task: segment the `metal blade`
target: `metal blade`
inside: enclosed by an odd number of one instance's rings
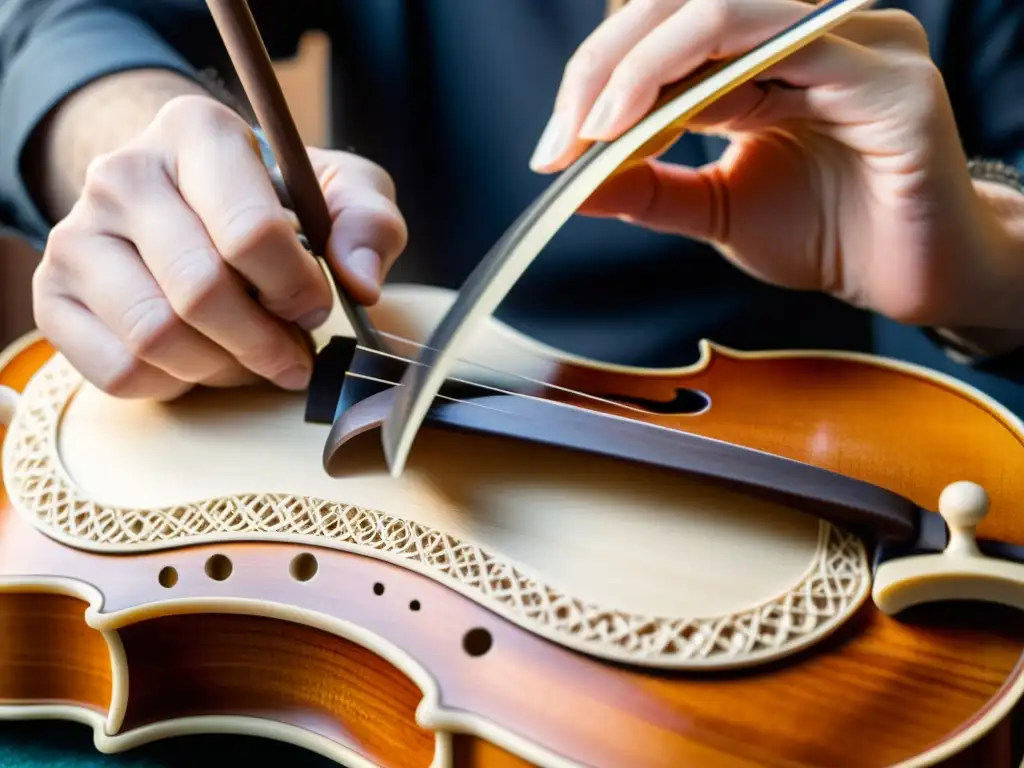
[[[479,318],[490,315],[557,231],[607,178],[631,160],[643,160],[645,148],[666,146],[656,138],[667,131],[682,132],[682,123],[720,97],[828,31],[852,13],[871,4],[874,0],[830,0],[812,9],[808,15],[748,53],[701,76],[663,104],[615,141],[595,144],[569,168],[522,214],[467,278],[455,302],[431,336],[418,359],[408,366],[399,386],[393,405],[382,426],[382,443],[391,476],[401,475],[416,435],[430,407],[458,357],[460,346]]]

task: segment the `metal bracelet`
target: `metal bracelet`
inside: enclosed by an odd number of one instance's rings
[[[974,365],[995,357],[1000,357],[1002,353],[991,354],[985,349],[984,344],[950,329],[940,328],[924,328],[924,332],[948,357],[956,362],[967,365]],[[990,181],[1024,194],[1024,176],[1018,168],[999,160],[976,158],[968,161],[967,167],[970,177],[975,180]]]
[[[977,180],[990,181],[1001,184],[1024,194],[1024,175],[1021,170],[1014,166],[999,160],[977,158],[969,161],[967,165],[971,178]]]

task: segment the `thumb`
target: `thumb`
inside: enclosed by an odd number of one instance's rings
[[[602,184],[579,209],[579,214],[602,218],[617,218],[655,231],[708,241],[717,239],[726,232],[725,221],[726,202],[724,190],[714,165],[696,169],[655,160],[649,160],[614,175]]]
[[[379,298],[382,284],[388,272],[407,245],[408,236],[406,223],[396,203],[395,185],[388,173],[372,162],[347,152],[309,149],[310,158],[321,185],[332,221],[332,227],[325,258],[331,269],[357,302],[365,305],[374,304]]]

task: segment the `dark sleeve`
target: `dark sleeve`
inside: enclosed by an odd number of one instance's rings
[[[968,155],[1002,160],[1024,170],[1024,3],[1019,0],[976,0],[961,7],[973,7],[968,34],[963,36],[964,47],[959,56],[965,70],[965,85],[958,115],[962,128],[963,139]]]
[[[45,238],[50,226],[41,214],[26,187],[21,166],[22,154],[35,128],[50,111],[75,90],[107,74],[133,69],[162,68],[199,80],[203,71],[214,69],[226,75],[230,67],[204,0],[0,0],[0,218],[36,241]],[[293,55],[303,31],[313,25],[314,20],[302,12],[305,5],[314,8],[319,2],[268,0],[251,4],[271,55],[277,57]],[[274,1],[287,9],[275,14]]]

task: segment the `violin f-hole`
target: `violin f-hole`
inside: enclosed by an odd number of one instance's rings
[[[667,415],[695,415],[708,409],[711,404],[710,397],[702,391],[684,388],[676,388],[673,399],[666,401],[649,399],[644,397],[621,395],[601,395],[602,398],[642,409],[654,414]]]

